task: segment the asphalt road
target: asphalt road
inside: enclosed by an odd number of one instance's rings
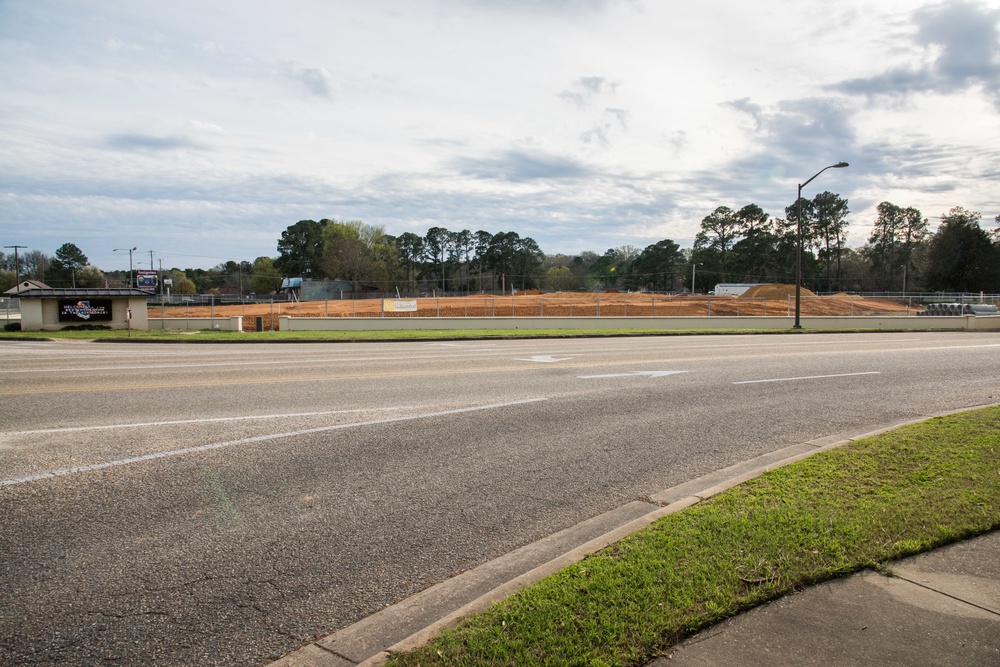
[[[960,333],[717,336],[355,344],[193,345],[0,342],[0,664],[259,665],[454,574],[612,508],[737,462],[796,443],[952,409],[1000,402],[1000,334]]]

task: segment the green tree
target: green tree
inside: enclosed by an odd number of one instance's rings
[[[55,251],[55,256],[50,265],[48,275],[49,284],[55,287],[71,287],[76,286],[76,274],[86,266],[89,260],[79,247],[72,243],[65,243]]]
[[[740,236],[743,225],[733,210],[726,206],[719,206],[709,215],[704,218],[701,223],[701,229],[696,236],[694,246],[695,250],[710,251],[706,254],[713,260],[713,268],[717,270],[719,279],[723,282],[728,281],[728,269],[731,259],[730,252]]]
[[[473,236],[473,261],[477,268],[479,276],[478,284],[480,289],[484,289],[484,270],[488,267],[487,260],[493,239],[493,234],[479,229]]]
[[[30,250],[20,255],[20,274],[21,280],[30,279],[44,283],[51,263],[51,258],[40,251],[36,250]]]
[[[404,272],[404,276],[408,290],[412,291],[416,290],[416,282],[421,273],[423,254],[424,256],[423,238],[411,232],[405,232],[396,238],[396,243],[398,263]]]
[[[103,287],[105,283],[105,278],[104,274],[98,267],[88,264],[76,272],[75,277],[76,286],[80,288],[94,288]]]
[[[762,280],[770,273],[776,239],[774,232],[774,224],[769,215],[756,204],[747,204],[734,214],[739,226],[738,234],[741,238],[733,244],[729,267],[731,274],[740,276],[742,281],[755,282]]]
[[[678,271],[683,259],[683,255],[678,244],[669,239],[665,239],[648,246],[639,255],[632,264],[630,278],[636,286],[649,288],[655,290],[672,291],[677,283]]]
[[[618,249],[610,248],[604,254],[592,262],[589,268],[589,275],[597,284],[600,288],[607,289],[617,288],[622,279],[620,268],[622,260]]]
[[[522,237],[517,239],[515,250],[514,262],[520,273],[522,290],[534,288],[539,286],[538,273],[545,256],[535,240],[529,237]]]
[[[325,219],[318,222],[311,220],[301,220],[283,231],[277,245],[279,256],[275,263],[277,268],[286,276],[320,279],[326,276],[321,265],[324,248],[323,230],[330,221]]]
[[[177,269],[174,269],[169,273],[173,283],[171,293],[179,295],[192,295],[198,292],[195,282],[188,277],[185,272]]]
[[[981,213],[966,210],[962,207],[956,207],[941,216],[941,223],[930,240],[926,278],[928,289],[939,291],[974,292],[984,291],[993,292],[1000,291],[1000,251],[980,225]]]
[[[399,260],[394,238],[386,234],[382,226],[369,225],[361,221],[339,222],[331,219],[323,230],[324,243],[323,266],[326,275],[352,281],[356,288],[365,287],[377,290],[388,290],[399,273]]]
[[[0,268],[0,292],[4,292],[14,287],[16,283],[16,274],[14,270],[4,268]]]
[[[499,232],[490,237],[490,243],[484,258],[493,275],[493,291],[498,289],[497,281],[499,280],[499,291],[509,291],[509,286],[513,285],[514,261],[520,237],[514,232]]]
[[[276,292],[280,289],[282,282],[282,276],[275,265],[275,261],[271,257],[261,256],[256,259],[251,266],[249,281],[250,290],[254,293],[259,294],[271,294]]]
[[[576,281],[576,278],[568,266],[552,266],[546,270],[543,281],[543,285],[546,290],[555,291],[569,291],[573,289]]]
[[[877,207],[877,217],[868,241],[869,246],[867,250],[879,290],[893,289],[897,282],[897,276],[911,265],[913,249],[926,237],[928,222],[917,209],[910,207],[905,209],[889,202],[882,202]]]
[[[825,290],[833,291],[836,282],[836,289],[841,289],[840,285],[843,249],[846,244],[848,222],[847,217],[849,212],[848,201],[833,193],[827,191],[817,195],[813,200],[813,208],[815,217],[814,232],[819,249],[819,257],[825,267]]]
[[[424,237],[424,247],[425,257],[432,266],[435,275],[439,280],[439,285],[441,289],[447,290],[447,277],[446,262],[452,242],[452,233],[447,229],[435,226],[428,229]]]

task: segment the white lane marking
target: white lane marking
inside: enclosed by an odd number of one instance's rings
[[[153,460],[214,450],[238,445],[339,430],[431,418],[534,403],[549,400],[546,398],[528,399],[448,410],[353,423],[328,426],[283,433],[271,434],[168,451],[151,453],[144,455],[63,469],[0,481],[0,487],[33,482],[58,477]]]
[[[201,362],[193,363],[156,364],[144,365],[120,366],[77,367],[10,369],[0,370],[0,374],[12,374],[56,372],[60,373],[75,372],[176,369],[193,368],[256,366],[276,365],[289,368],[306,365],[343,363],[350,362],[398,362],[400,358],[372,356],[373,357],[326,357],[298,359],[245,361],[241,360],[205,363]],[[407,355],[406,360],[433,360],[440,359],[441,355]],[[467,347],[464,351],[477,351]],[[451,359],[456,355],[452,354]]]
[[[19,436],[50,433],[61,433],[85,431],[164,426],[187,424],[212,423],[251,420],[294,418],[362,412],[371,412],[371,409],[352,409],[348,410],[321,411],[312,412],[226,417],[163,421],[159,422],[127,423],[105,425],[70,427],[60,427],[8,432],[0,432],[0,437],[11,436]]]
[[[447,342],[442,342],[438,343],[432,343],[428,345],[431,347],[441,347],[458,348],[467,351],[491,351],[496,350],[497,345],[490,343],[484,344],[480,342],[455,342],[451,343]]]
[[[329,358],[257,361],[241,361],[202,363],[170,364],[156,364],[136,366],[69,367],[61,368],[53,368],[0,370],[0,374],[18,373],[71,372],[113,371],[132,370],[169,369],[220,367],[249,366],[280,365],[289,367],[294,366],[309,365],[326,362],[353,361],[375,361],[386,360],[386,358],[376,357],[361,357],[359,358],[337,359]]]
[[[549,355],[540,355],[536,356],[533,356],[529,358],[520,358],[516,360],[542,363],[552,363],[569,360],[573,357],[556,357]]]
[[[689,371],[632,371],[623,373],[596,375],[578,376],[579,379],[592,379],[611,378],[626,377],[645,376],[655,378],[686,373]]]
[[[815,379],[846,377],[881,374],[877,370],[870,372],[862,372],[839,374],[808,376],[754,380],[733,382],[732,384],[738,385],[747,384],[761,383],[782,382]]]

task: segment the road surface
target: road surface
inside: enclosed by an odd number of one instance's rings
[[[862,334],[650,337],[595,339],[327,344],[196,345],[0,341],[0,664],[259,665],[461,571],[603,512],[723,467],[794,443],[949,410],[1000,402],[1000,334],[963,332]]]

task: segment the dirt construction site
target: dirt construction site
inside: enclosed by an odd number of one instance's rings
[[[661,295],[644,293],[590,292],[560,292],[543,294],[536,291],[520,292],[514,295],[478,295],[389,300],[390,306],[382,299],[356,299],[321,301],[278,301],[267,303],[149,307],[149,318],[198,318],[243,316],[245,330],[253,330],[257,316],[264,318],[264,329],[278,329],[278,317],[578,317],[791,316],[794,311],[794,285],[756,285],[740,296],[684,295]],[[806,316],[845,316],[914,315],[919,311],[903,299],[864,298],[846,293],[821,297],[804,288],[801,292],[801,315]],[[396,302],[404,302],[404,310],[396,309]]]

